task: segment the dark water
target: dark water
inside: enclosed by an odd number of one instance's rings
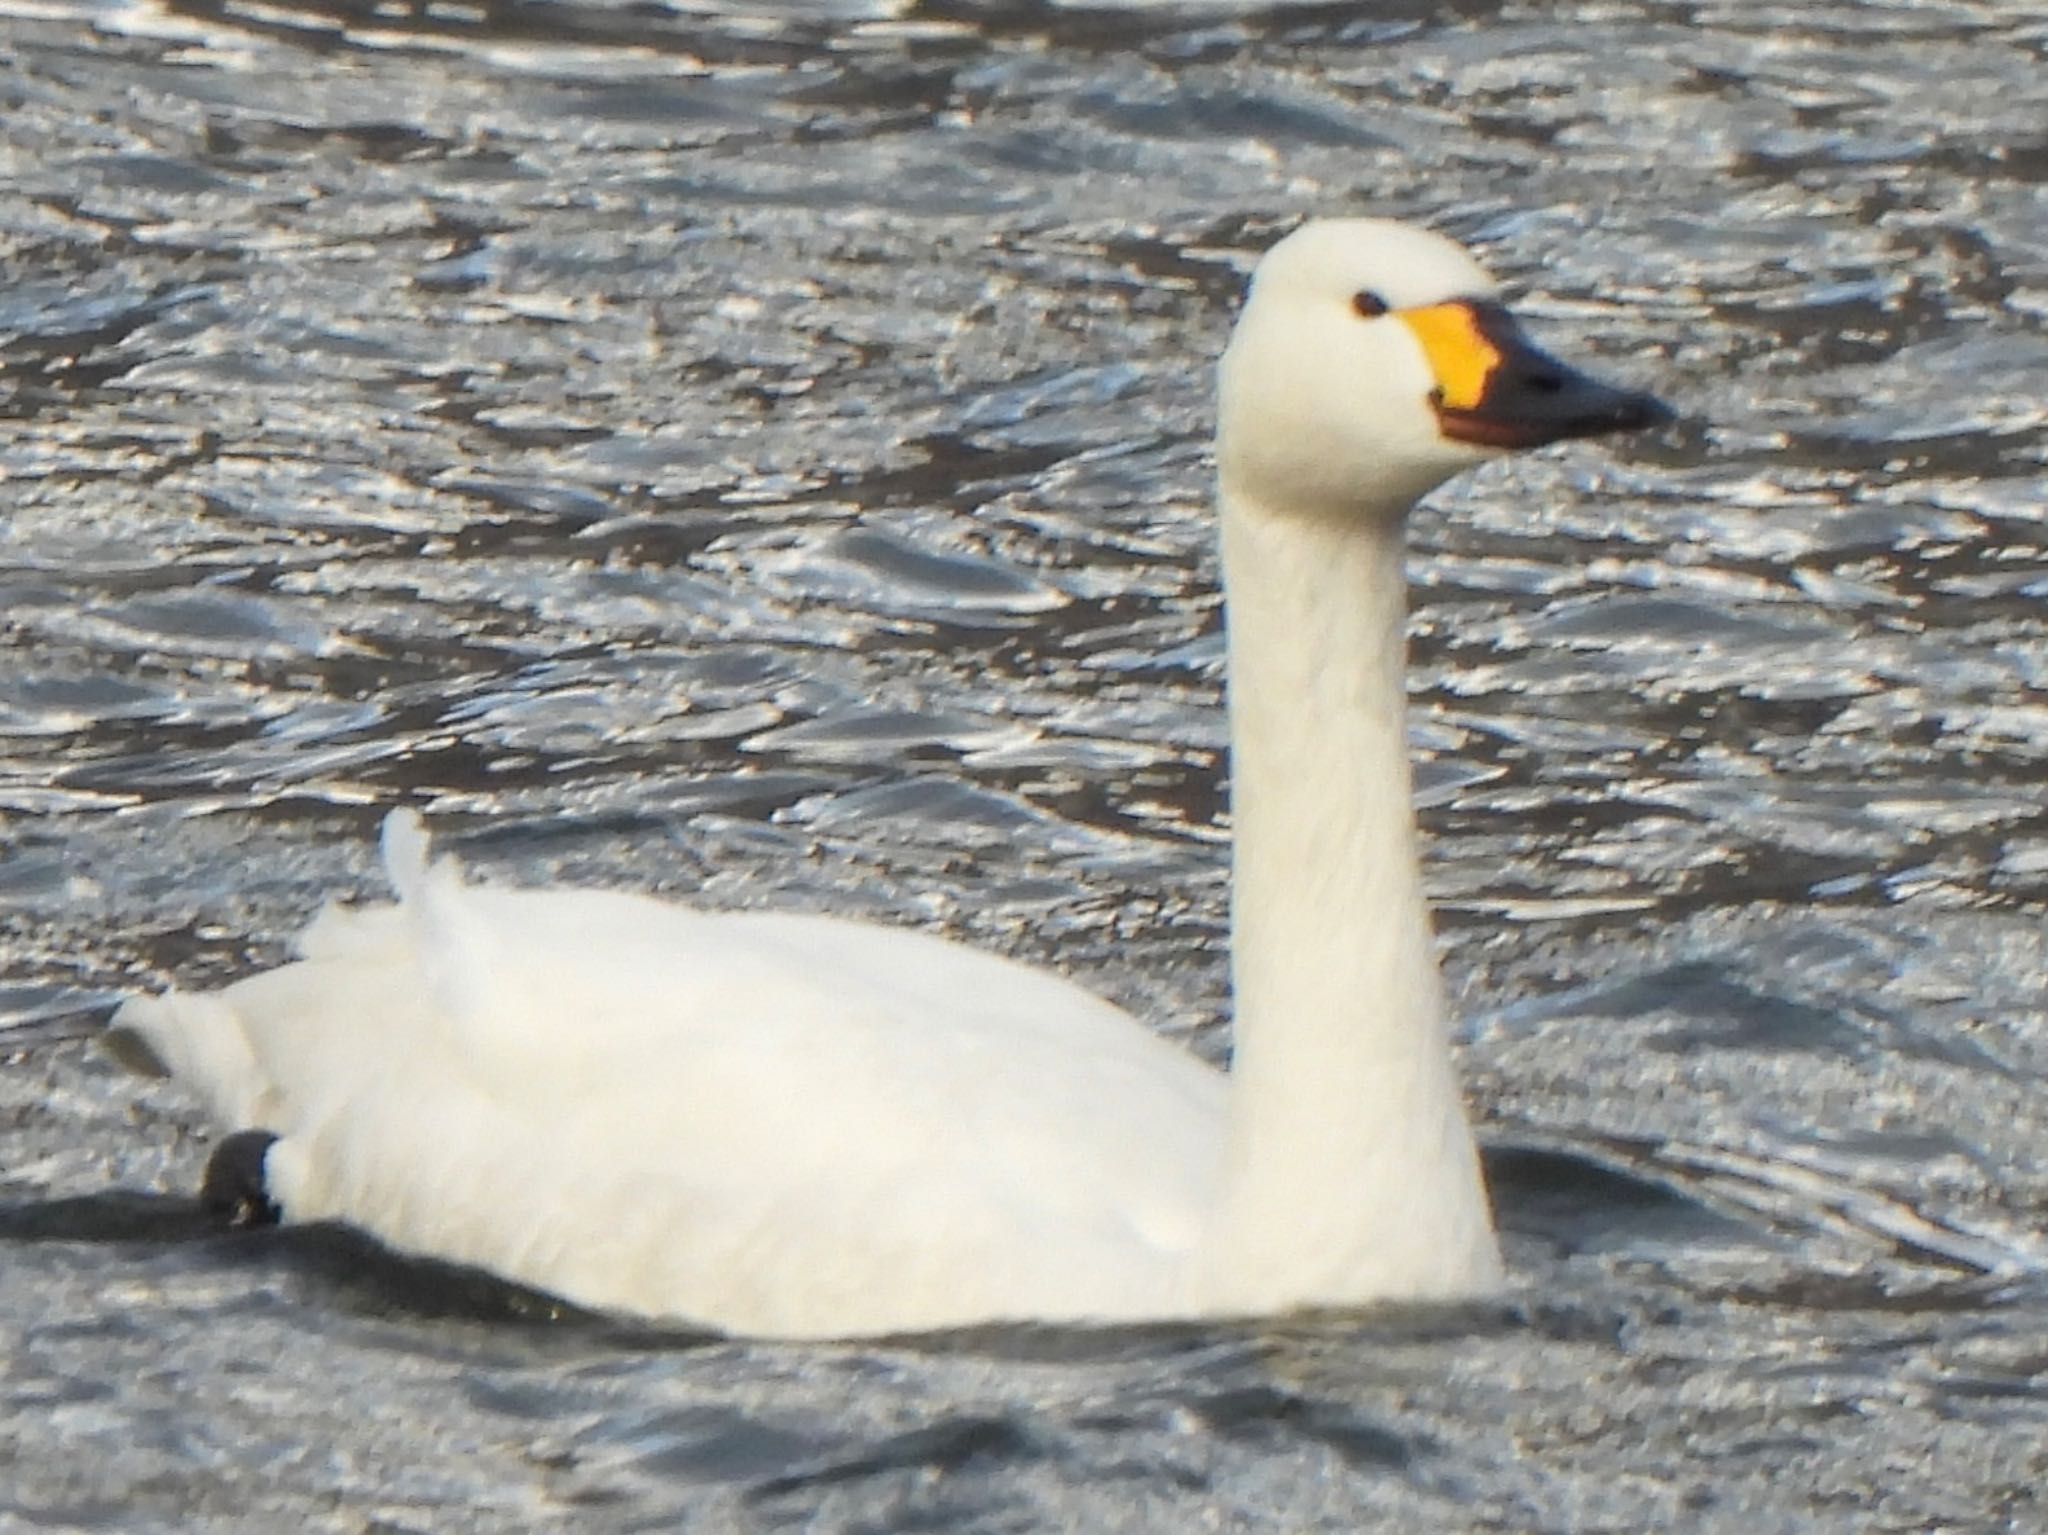
[[[2047,1527],[2047,940],[2048,9],[2016,3],[1599,3],[1073,9],[1035,4],[0,4],[0,1042],[0,1530],[2026,1531]],[[640,1336],[321,1237],[212,1236],[186,1213],[205,1138],[177,1093],[120,1076],[56,1020],[134,986],[218,981],[266,961],[326,894],[371,889],[370,832],[384,807],[417,803],[480,870],[908,919],[1069,969],[1213,1056],[1225,1049],[1218,617],[1206,500],[1209,373],[1249,260],[1306,212],[1419,216],[1478,244],[1556,344],[1673,397],[1687,420],[1661,437],[1498,464],[1441,492],[1416,522],[1415,735],[1448,965],[1521,1290],[1497,1313],[821,1348]]]

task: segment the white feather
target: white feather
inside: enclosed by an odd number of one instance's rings
[[[299,960],[210,994],[136,999],[118,1016],[225,1126],[272,1130],[266,1186],[289,1220],[349,1220],[397,1248],[481,1266],[584,1304],[756,1334],[848,1336],[1008,1319],[1113,1320],[1475,1293],[1499,1282],[1499,1258],[1451,1066],[1416,859],[1402,737],[1401,518],[1417,494],[1480,456],[1435,432],[1429,360],[1399,323],[1362,320],[1351,303],[1360,288],[1412,306],[1491,291],[1457,247],[1401,225],[1357,221],[1308,227],[1266,258],[1226,364],[1220,452],[1231,641],[1237,880],[1233,922],[1239,1071],[1235,1083],[1066,980],[926,935],[823,917],[710,913],[630,894],[471,885],[406,811],[385,822],[383,856],[396,905],[324,912],[302,935]]]

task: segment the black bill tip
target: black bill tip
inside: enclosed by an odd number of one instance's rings
[[[1665,425],[1677,419],[1677,413],[1652,394],[1607,386],[1583,374],[1547,360],[1547,367],[1509,372],[1490,383],[1483,397],[1467,410],[1436,404],[1440,430],[1452,440],[1508,451],[1539,447],[1553,442],[1639,431]]]

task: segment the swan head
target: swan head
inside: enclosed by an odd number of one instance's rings
[[[1534,347],[1499,300],[1497,285],[1461,246],[1433,232],[1387,219],[1336,219],[1311,222],[1279,242],[1261,259],[1222,363],[1217,460],[1226,500],[1271,511],[1399,520],[1420,496],[1453,474],[1500,454],[1562,440],[1638,429],[1669,420],[1671,412],[1649,395],[1603,384]]]

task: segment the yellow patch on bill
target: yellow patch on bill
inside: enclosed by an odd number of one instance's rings
[[[1441,391],[1441,405],[1455,410],[1471,410],[1479,405],[1489,377],[1502,358],[1495,345],[1482,334],[1477,313],[1470,303],[1455,302],[1396,311],[1422,344]]]

